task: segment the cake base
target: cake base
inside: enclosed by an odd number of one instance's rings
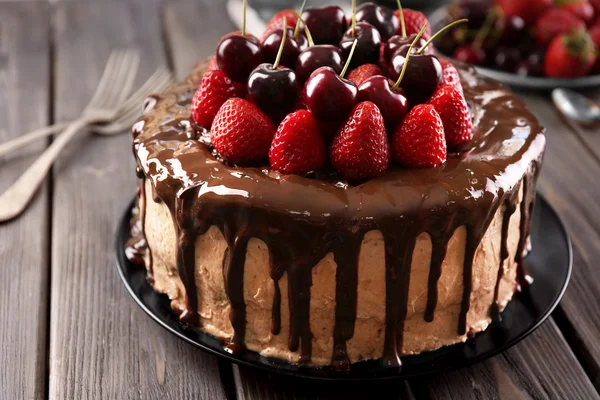
[[[408,306],[402,339],[402,355],[415,354],[464,341],[488,327],[496,308],[502,310],[512,297],[518,286],[516,254],[520,236],[522,190],[518,193],[517,208],[507,217],[509,229],[503,233],[503,222],[506,212],[504,207],[498,208],[474,255],[470,308],[467,313],[467,328],[464,334],[458,333],[463,291],[463,271],[466,243],[466,228],[460,226],[449,239],[437,286],[438,297],[433,316],[426,317],[432,249],[431,238],[426,232],[417,237],[409,273]],[[246,348],[268,357],[280,358],[293,363],[330,364],[334,349],[333,338],[336,303],[336,263],[332,253],[327,254],[312,270],[312,283],[310,290],[309,324],[312,335],[312,351],[310,360],[301,360],[300,351],[289,351],[290,311],[288,300],[288,277],[286,272],[276,283],[270,276],[269,248],[266,243],[255,237],[248,241],[243,279],[244,301],[246,305],[246,328],[244,340]],[[358,259],[357,314],[353,337],[346,343],[350,363],[383,357],[386,308],[386,297],[379,294],[386,292],[386,271],[384,239],[380,231],[372,230],[363,237]],[[231,305],[227,296],[223,273],[223,264],[226,257],[227,244],[218,228],[212,225],[205,234],[197,236],[195,244],[195,278],[200,329],[226,341],[233,339],[233,327],[230,319]],[[183,312],[186,308],[186,290],[177,270],[177,242],[173,218],[165,203],[153,201],[151,184],[146,180],[143,194],[139,198],[139,208],[145,210],[143,224],[149,251],[145,252],[145,264],[153,267],[148,272],[155,290],[168,296],[174,309]],[[272,317],[277,288],[280,300],[280,331],[275,335],[272,330]],[[503,239],[509,255],[502,261],[500,257]]]
[[[179,322],[179,315],[171,309],[170,300],[164,295],[159,295],[148,283],[145,268],[130,262],[125,255],[130,235],[130,222],[133,203],[128,206],[120,221],[115,244],[117,268],[125,287],[136,303],[153,319],[170,333],[196,347],[227,360],[247,366],[299,377],[326,380],[353,380],[387,378],[412,378],[461,368],[494,356],[522,340],[545,320],[559,302],[566,288],[571,269],[571,253],[568,236],[557,215],[542,197],[537,197],[531,236],[534,251],[526,258],[526,267],[535,279],[535,284],[516,294],[499,318],[493,322],[486,331],[480,333],[466,343],[448,346],[436,351],[402,357],[402,368],[390,368],[375,360],[353,364],[347,372],[338,372],[326,367],[314,368],[297,366],[281,360],[264,358],[253,352],[242,352],[234,355],[224,350],[224,342],[200,330],[187,328]]]

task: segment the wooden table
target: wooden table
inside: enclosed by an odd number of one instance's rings
[[[573,238],[575,262],[572,280],[561,304],[546,323],[524,341],[503,354],[472,367],[421,380],[363,384],[325,384],[283,378],[221,362],[173,337],[156,324],[129,298],[114,268],[113,238],[119,216],[134,194],[136,184],[129,134],[108,138],[84,134],[67,148],[31,206],[20,219],[0,226],[0,399],[179,399],[398,398],[515,399],[520,398],[597,399],[600,388],[600,161],[600,131],[585,130],[566,123],[556,113],[547,94],[523,93],[530,107],[547,128],[548,147],[539,189],[563,218]],[[225,14],[224,1],[202,0],[132,0],[74,1],[0,1],[0,142],[40,127],[77,117],[93,93],[111,49],[135,45],[143,51],[140,83],[159,65],[167,63],[181,79],[194,63],[211,53],[220,35],[235,28]],[[4,190],[50,142],[44,141],[0,160],[0,190]]]

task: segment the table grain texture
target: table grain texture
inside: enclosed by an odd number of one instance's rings
[[[545,324],[526,339],[503,354],[471,367],[423,379],[369,383],[325,383],[298,380],[231,365],[180,341],[158,326],[129,298],[114,268],[113,238],[119,216],[134,193],[136,182],[129,134],[108,138],[84,134],[66,148],[31,206],[19,219],[0,225],[0,400],[27,399],[494,399],[599,399],[600,383],[600,129],[585,129],[569,123],[557,114],[546,93],[521,93],[528,105],[547,128],[547,151],[538,189],[562,217],[573,240],[574,268],[571,283],[560,305]],[[209,55],[221,35],[235,28],[225,12],[225,1],[207,0],[0,0],[0,142],[46,125],[77,117],[94,91],[112,48],[135,46],[143,52],[138,84],[145,80],[158,65],[168,65],[181,80],[197,61]],[[0,159],[0,190],[4,190],[48,144],[47,140]],[[600,90],[588,94],[600,101]]]

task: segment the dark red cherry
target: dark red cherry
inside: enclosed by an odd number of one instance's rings
[[[494,55],[493,65],[497,68],[501,70],[509,72],[513,72],[521,59],[521,53],[517,48],[501,46],[495,50]]]
[[[253,70],[248,79],[248,99],[254,103],[263,111],[273,117],[276,121],[282,119],[286,114],[292,110],[295,104],[298,92],[298,86],[295,72],[288,68],[273,68],[273,64],[263,63]]]
[[[340,43],[340,47],[342,51],[343,58],[347,60],[355,39],[358,40],[351,62],[351,67],[355,67],[363,64],[372,63],[377,63],[378,59],[382,40],[378,30],[370,24],[365,22],[360,22],[356,24],[354,35],[350,27],[345,33]]]
[[[294,66],[297,58],[301,51],[308,47],[308,42],[305,36],[300,34],[295,38],[293,37],[294,33],[294,29],[288,28],[280,63],[287,66]],[[270,62],[274,62],[278,52],[282,39],[283,31],[281,28],[273,31],[263,40],[262,47],[264,60],[268,60]]]
[[[519,62],[515,68],[515,73],[522,76],[542,76],[543,74],[542,64],[537,62],[533,62],[529,60],[525,60],[520,62]]]
[[[303,50],[298,57],[295,66],[296,74],[299,82],[305,82],[316,69],[323,66],[328,66],[330,67],[339,74],[343,68],[342,55],[341,51],[338,47],[331,45],[316,45]]]
[[[526,25],[523,19],[519,16],[514,16],[506,17],[504,23],[505,24],[504,29],[502,33],[502,41],[508,45],[514,45],[520,42],[522,37],[525,30]]]
[[[384,46],[384,56],[386,61],[389,62],[394,53],[401,47],[407,45],[411,46],[409,45],[414,41],[418,34],[413,34],[409,35],[404,40],[401,35],[395,35],[388,39]],[[414,48],[419,50],[428,41],[421,37],[415,45]]]
[[[260,43],[256,37],[249,35],[244,36],[236,34],[224,36],[217,47],[216,54],[217,64],[222,71],[233,80],[239,82],[245,82],[251,71],[263,62],[262,48]]]
[[[441,64],[436,56],[413,53],[407,66],[405,74],[401,83],[401,87],[405,90],[412,104],[426,102],[437,88],[441,81],[443,69]],[[388,75],[394,81],[398,79],[402,70],[409,49],[409,45],[399,48],[392,58],[388,68]]]
[[[305,100],[308,110],[311,111],[316,118],[323,121],[336,121],[345,118],[357,101],[358,89],[351,81],[341,78],[335,70],[329,67],[321,67],[312,73],[305,86]]]
[[[356,21],[364,21],[374,26],[379,32],[384,41],[397,33],[400,26],[400,22],[398,18],[391,9],[377,5],[368,1],[357,8],[356,15]]]
[[[455,50],[453,54],[453,58],[463,62],[475,65],[481,65],[485,62],[486,56],[485,52],[481,48],[475,47],[468,45],[464,45],[459,47]]]
[[[338,6],[324,6],[326,7],[308,9],[303,12],[302,17],[312,36],[315,44],[332,44],[337,45],[340,41],[347,27],[347,21],[343,10]]]
[[[400,88],[392,90],[393,84],[385,77],[380,75],[369,78],[360,85],[358,89],[358,102],[366,101],[370,101],[377,105],[382,115],[387,126],[392,127],[396,126],[406,113],[408,108],[408,102],[403,90]]]

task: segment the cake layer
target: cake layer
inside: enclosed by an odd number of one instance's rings
[[[499,208],[476,250],[473,268],[470,307],[467,316],[467,334],[457,334],[463,291],[463,269],[466,241],[466,227],[460,227],[451,236],[437,285],[438,300],[434,310],[435,316],[430,323],[425,320],[428,286],[432,252],[431,240],[427,232],[418,236],[412,258],[406,318],[404,324],[402,354],[412,354],[467,340],[468,336],[485,329],[491,321],[491,310],[497,303],[502,309],[511,298],[517,285],[517,265],[515,258],[519,240],[520,210],[516,210],[509,218],[507,248],[510,255],[501,263],[502,225],[506,210]],[[246,330],[244,341],[247,348],[267,356],[282,358],[296,363],[300,361],[300,351],[289,351],[290,312],[288,298],[288,278],[286,272],[277,283],[270,278],[269,248],[261,239],[251,238],[246,252],[243,281],[244,300],[246,307]],[[384,238],[380,231],[373,230],[362,238],[358,263],[357,312],[353,337],[346,343],[350,362],[383,357],[386,313],[385,249]],[[227,296],[222,271],[227,244],[218,228],[213,225],[206,233],[197,237],[195,245],[194,276],[201,327],[209,333],[228,341],[233,337],[233,329],[229,316],[231,305]],[[169,210],[164,204],[153,202],[151,185],[147,181],[143,199],[150,199],[146,208],[145,231],[152,258],[154,286],[156,290],[169,296],[175,309],[186,309],[186,291],[177,271],[176,254],[176,230]],[[329,253],[311,269],[312,279],[309,296],[309,316],[312,345],[310,364],[330,365],[333,353],[336,295],[336,264],[333,254]],[[272,333],[272,316],[275,285],[279,286],[281,297],[281,329],[278,335]],[[503,270],[498,288],[499,292],[495,293],[500,265]]]
[[[149,247],[146,263],[156,289],[170,294],[185,323],[199,326],[240,346],[301,363],[332,364],[341,369],[362,358],[382,358],[391,365],[399,365],[401,354],[429,350],[465,339],[466,335],[486,328],[491,313],[500,310],[512,295],[519,275],[535,194],[535,185],[545,144],[542,128],[520,100],[500,84],[477,76],[471,68],[460,70],[465,94],[474,118],[474,136],[465,149],[450,155],[441,167],[417,170],[394,167],[380,177],[355,186],[334,176],[303,177],[276,173],[267,168],[238,168],[224,164],[211,149],[207,133],[194,129],[190,117],[190,102],[203,70],[201,65],[187,81],[149,99],[143,116],[134,127],[134,148],[145,189],[141,191],[141,213]],[[162,280],[161,270],[171,277]]]

